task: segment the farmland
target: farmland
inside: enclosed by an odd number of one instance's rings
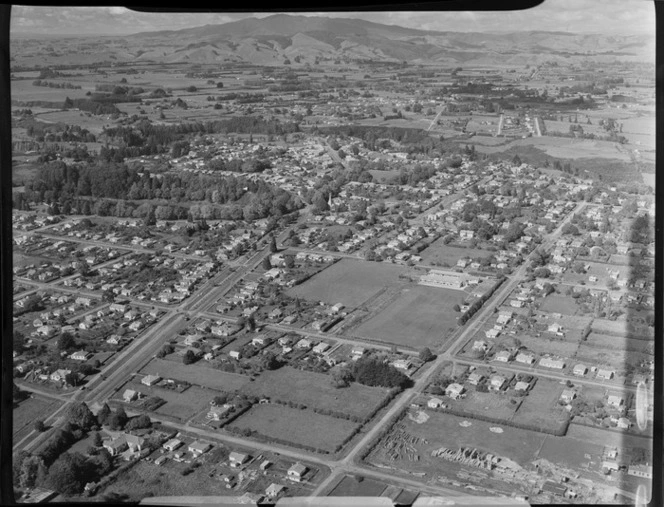
[[[353,332],[360,336],[367,336],[371,338],[391,343],[417,348],[425,346],[439,346],[456,327],[456,320],[457,314],[452,309],[455,304],[461,304],[465,298],[465,293],[461,291],[416,285],[403,290],[400,296],[380,312],[363,323]]]
[[[515,413],[518,406],[516,402],[512,403],[512,398],[505,393],[484,393],[471,390],[463,400],[450,400],[449,404],[451,408],[463,411],[469,414],[482,416],[485,415],[506,420],[510,420]]]
[[[362,418],[367,417],[383,399],[387,393],[386,389],[366,386],[354,383],[345,388],[338,389],[333,386],[331,376],[298,370],[288,367],[283,367],[277,370],[263,372],[255,381],[245,385],[241,392],[251,395],[267,397],[273,400],[303,404],[312,409],[326,409]]]
[[[248,429],[268,438],[276,439],[332,452],[341,445],[356,427],[357,423],[319,414],[309,410],[303,410],[275,404],[257,404],[233,422],[232,426],[241,430]]]
[[[290,290],[287,295],[314,301],[323,301],[329,304],[343,303],[346,307],[358,307],[384,287],[404,284],[404,282],[398,279],[399,275],[406,272],[407,268],[381,263],[368,263],[347,259],[343,259],[319,273],[304,283]]]
[[[142,374],[151,374],[165,376],[178,380],[187,382],[191,384],[206,387],[212,389],[230,392],[240,389],[250,381],[248,377],[236,374],[223,372],[219,370],[203,366],[199,364],[193,365],[184,365],[181,360],[166,360],[155,358],[146,365],[141,371]]]

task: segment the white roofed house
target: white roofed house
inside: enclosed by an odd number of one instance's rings
[[[452,383],[446,387],[445,392],[446,395],[453,399],[458,399],[462,397],[465,390],[464,386],[460,384],[456,383]]]
[[[506,350],[502,350],[497,353],[494,357],[495,362],[496,361],[503,362],[507,362],[511,361],[512,357],[512,353]]]
[[[540,366],[549,368],[558,369],[562,370],[565,366],[565,363],[563,359],[556,359],[549,357],[543,357],[539,363]]]
[[[598,369],[597,373],[596,378],[602,380],[609,380],[613,379],[615,373],[613,370],[603,369]]]
[[[588,371],[588,367],[582,364],[578,364],[574,366],[573,370],[573,374],[576,376],[584,376]]]
[[[607,399],[607,404],[612,407],[615,408],[621,409],[624,407],[625,401],[623,397],[619,395],[609,395]]]
[[[139,394],[136,390],[126,389],[123,394],[123,401],[128,403],[136,400],[139,398]]]
[[[230,466],[235,468],[239,467],[245,463],[249,460],[249,456],[246,454],[233,451],[230,453],[229,458]]]
[[[300,482],[308,470],[306,466],[299,463],[296,463],[288,470],[287,475],[288,473],[288,478],[296,482]]]
[[[208,443],[199,441],[195,441],[188,446],[188,451],[192,453],[196,457],[200,456],[212,448],[212,445]]]
[[[484,375],[481,374],[477,372],[473,372],[468,376],[467,381],[469,384],[477,386],[484,378]]]
[[[560,396],[560,400],[566,403],[569,403],[574,400],[577,396],[576,392],[570,389],[564,389]]]
[[[492,390],[498,391],[502,389],[506,382],[506,378],[504,376],[497,374],[495,374],[490,376],[489,383],[489,389]]]
[[[313,352],[317,353],[318,354],[322,354],[331,347],[330,346],[329,344],[325,342],[320,342],[313,348]]]
[[[535,358],[534,354],[527,352],[519,352],[516,356],[515,360],[520,363],[531,365],[535,362]]]

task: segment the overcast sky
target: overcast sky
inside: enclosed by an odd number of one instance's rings
[[[510,31],[533,30],[566,31],[577,33],[602,33],[620,35],[655,33],[655,13],[653,0],[545,0],[541,5],[529,10],[506,12],[354,12],[332,13],[300,13],[304,15],[316,15],[357,18],[376,22],[429,30],[454,31]],[[223,13],[149,13],[131,11],[122,7],[54,7],[12,6],[11,33],[122,35],[146,31],[165,30],[174,30],[211,24],[221,24],[253,16],[264,17],[273,14]]]

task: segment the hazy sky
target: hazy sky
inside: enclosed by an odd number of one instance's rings
[[[304,15],[316,15],[359,18],[380,23],[391,24],[421,29],[448,31],[509,31],[532,30],[567,31],[577,33],[601,33],[624,35],[655,32],[655,13],[653,0],[547,0],[533,9],[510,12],[360,12],[326,13],[300,13]],[[264,17],[274,13],[255,14],[239,13],[150,13],[134,12],[122,7],[54,7],[12,6],[11,33],[122,35],[144,31],[173,30],[210,24],[220,24],[253,16]]]

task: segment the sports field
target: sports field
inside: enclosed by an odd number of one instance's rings
[[[402,290],[401,295],[378,314],[360,325],[353,333],[358,336],[363,336],[391,343],[418,348],[426,346],[439,346],[457,326],[456,319],[459,314],[453,310],[454,305],[462,303],[466,295],[463,291],[416,285]]]
[[[232,426],[242,429],[249,429],[258,433],[263,436],[287,441],[320,449],[330,452],[334,452],[336,447],[342,444],[356,427],[357,423],[319,414],[309,410],[294,409],[282,405],[272,404],[257,404],[233,422]]]
[[[341,303],[350,308],[356,308],[383,288],[407,283],[397,277],[409,270],[405,267],[388,264],[347,259],[343,259],[322,271],[304,283],[289,290],[287,294],[292,297],[299,297],[307,300],[318,301],[323,301],[329,304]]]

